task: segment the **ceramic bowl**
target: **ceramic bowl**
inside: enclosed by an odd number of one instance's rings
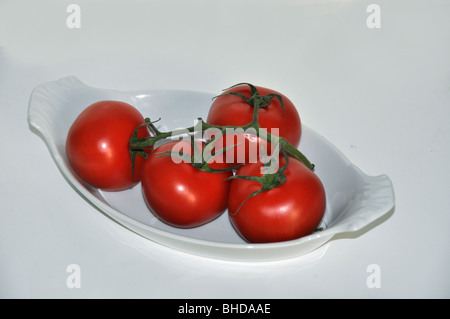
[[[332,239],[363,230],[368,231],[394,209],[394,193],[392,184],[387,175],[368,176],[354,165],[335,147],[319,134],[303,124],[302,136],[299,148],[316,166],[315,172],[323,182],[327,196],[327,207],[321,226],[323,230],[295,240],[277,243],[259,244],[248,244],[234,230],[229,220],[227,212],[208,224],[190,229],[175,228],[162,222],[149,211],[143,199],[140,184],[128,190],[117,192],[106,192],[87,185],[76,176],[69,165],[65,152],[65,142],[68,130],[75,119],[82,110],[94,102],[107,99],[124,101],[136,107],[144,116],[154,119],[161,118],[159,130],[171,130],[195,125],[193,120],[201,116],[205,120],[214,94],[203,92],[176,90],[158,90],[124,91],[94,88],[84,84],[75,77],[68,77],[37,86],[32,92],[29,103],[28,118],[31,129],[43,139],[60,171],[76,191],[99,210],[133,232],[162,245],[189,253],[205,257],[237,261],[271,261],[295,257],[309,253],[317,249]]]

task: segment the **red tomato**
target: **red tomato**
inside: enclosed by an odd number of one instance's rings
[[[264,129],[273,135],[284,137],[287,141],[295,147],[299,145],[301,134],[301,121],[297,110],[293,103],[284,95],[274,90],[262,87],[255,86],[259,95],[264,96],[275,94],[280,96],[283,101],[283,108],[278,98],[274,97],[271,100],[271,104],[266,107],[258,109],[258,122],[261,128]],[[244,126],[253,121],[253,106],[241,97],[234,95],[223,95],[229,93],[239,93],[250,99],[251,94],[251,86],[244,84],[229,89],[220,96],[215,98],[210,108],[206,122],[210,124],[222,126],[232,125],[233,126]],[[249,144],[255,143],[259,140],[250,134],[245,134],[246,139],[245,144],[245,151],[249,151]],[[244,162],[248,163],[249,154],[246,153]],[[222,146],[227,147],[232,146],[226,143]],[[272,130],[278,128],[278,134]],[[251,149],[257,149],[257,147],[252,146]],[[233,154],[238,154],[235,150]]]
[[[325,191],[319,178],[308,168],[303,163],[291,158],[285,172],[286,180],[284,184],[262,192],[247,199],[250,194],[261,189],[261,184],[255,181],[240,179],[233,179],[230,186],[228,209],[231,222],[238,233],[250,243],[265,243],[292,240],[311,234],[317,227],[323,218],[326,204]],[[237,175],[261,176],[261,163],[243,165],[237,172]],[[284,158],[280,158],[280,168],[286,163]]]
[[[140,156],[136,156],[134,173],[132,177],[131,155],[128,147],[130,138],[138,126],[144,123],[144,119],[140,112],[132,106],[124,102],[118,101],[99,101],[87,107],[75,120],[69,130],[66,142],[66,153],[70,164],[75,172],[84,180],[92,186],[108,191],[120,191],[136,185],[140,180],[141,171],[145,160]],[[146,137],[150,135],[146,127],[141,127],[138,132],[138,137]]]
[[[231,171],[215,173],[201,171],[188,162],[175,162],[171,156],[161,156],[173,150],[174,146],[181,147],[183,154],[192,155],[192,141],[186,140],[169,142],[156,148],[147,160],[143,170],[142,179],[142,186],[144,198],[151,211],[164,222],[173,226],[183,228],[189,228],[199,226],[213,220],[226,210],[229,188],[229,180],[224,180],[233,175]],[[226,168],[224,164],[212,163],[211,168]],[[202,143],[198,141],[197,146],[201,149]]]

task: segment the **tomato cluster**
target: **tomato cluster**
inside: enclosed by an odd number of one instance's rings
[[[232,87],[213,99],[206,122],[202,122],[203,140],[196,140],[190,135],[177,140],[171,139],[173,132],[161,132],[133,106],[119,101],[100,101],[89,106],[79,115],[70,128],[66,142],[66,152],[69,163],[78,176],[92,186],[107,191],[121,191],[132,187],[141,182],[143,198],[151,211],[162,221],[175,227],[186,228],[196,227],[212,221],[227,210],[231,223],[241,237],[252,243],[265,243],[292,240],[311,234],[318,226],[323,217],[326,203],[324,187],[313,170],[313,166],[297,149],[301,135],[301,122],[297,109],[287,97],[277,91],[244,83]],[[160,146],[154,147],[157,141],[162,142]]]

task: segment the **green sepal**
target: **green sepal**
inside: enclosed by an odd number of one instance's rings
[[[137,155],[141,156],[145,159],[149,158],[148,157],[148,154],[143,150],[130,150],[132,171],[132,181],[134,181],[134,177],[135,163],[136,157]]]
[[[248,195],[239,206],[235,213],[232,215],[236,215],[248,199],[257,195],[261,193],[282,185],[286,182],[286,178],[285,171],[289,163],[289,157],[286,153],[282,151],[284,157],[286,162],[284,166],[278,169],[276,173],[270,174],[265,174],[261,176],[236,175],[227,178],[230,179],[241,179],[255,181],[261,185],[260,189]]]
[[[257,102],[259,108],[265,108],[271,105],[271,101],[273,98],[277,98],[281,105],[283,111],[283,115],[285,115],[285,110],[283,100],[280,94],[269,94],[265,96],[259,95],[257,88],[253,85],[249,83],[242,82],[234,85],[224,90],[225,91],[238,86],[243,85],[248,85],[250,88],[250,97],[247,97],[240,93],[236,92],[230,92],[224,93],[218,96],[213,97],[213,99],[223,96],[230,95],[238,96],[254,107]]]

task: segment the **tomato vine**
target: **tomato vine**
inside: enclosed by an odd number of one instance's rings
[[[259,182],[262,186],[260,192],[274,188],[284,183],[285,179],[284,171],[289,163],[289,156],[305,164],[310,170],[314,170],[314,164],[310,162],[306,156],[283,137],[273,135],[267,131],[262,131],[258,120],[259,110],[267,107],[271,104],[273,99],[278,99],[285,114],[282,96],[276,94],[260,95],[257,88],[253,85],[249,83],[240,83],[230,87],[232,88],[241,85],[248,85],[250,88],[250,97],[247,97],[240,93],[234,92],[223,93],[212,98],[215,99],[228,95],[234,95],[241,98],[253,107],[253,118],[248,124],[239,126],[231,125],[227,125],[223,126],[206,123],[202,118],[197,118],[197,124],[193,126],[186,128],[182,131],[171,131],[161,132],[155,125],[160,119],[153,121],[149,118],[145,118],[145,123],[137,127],[129,142],[129,148],[132,160],[132,166],[134,170],[134,162],[137,155],[147,158],[147,150],[153,148],[156,142],[172,137],[188,133],[203,133],[208,130],[213,129],[219,132],[223,135],[229,130],[246,130],[251,129],[255,132],[257,137],[263,139],[269,143],[274,143],[278,145],[278,153],[271,155],[277,158],[280,153],[286,158],[286,164],[277,170],[259,177],[232,176],[235,178],[249,178]],[[191,154],[191,164],[197,169],[209,172],[222,172],[227,169],[213,169],[208,164],[208,159],[202,158],[201,162],[194,160],[195,154]],[[138,137],[137,132],[142,126],[146,126],[150,129],[152,133],[150,137]],[[216,137],[205,142],[205,149],[211,150]],[[228,170],[233,170],[237,166],[232,166]],[[192,142],[195,148],[192,136],[190,136]],[[225,151],[225,148],[218,151],[221,152]],[[165,156],[174,155],[166,153]],[[253,193],[251,196],[258,195]]]

